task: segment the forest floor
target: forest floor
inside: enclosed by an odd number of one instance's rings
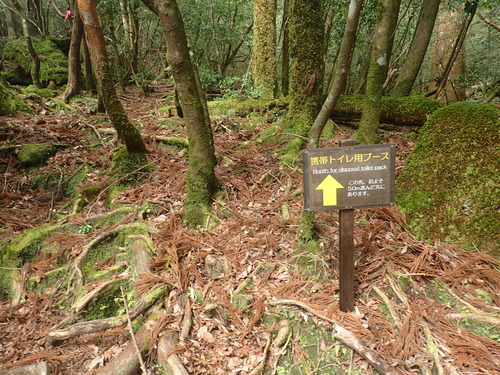
[[[373,374],[377,373],[360,354],[320,334],[316,343],[305,343],[300,331],[312,324],[318,331],[335,334],[335,324],[340,324],[379,355],[400,374],[497,374],[500,367],[500,291],[499,262],[486,253],[463,251],[451,244],[418,242],[409,232],[403,215],[394,207],[355,210],[355,312],[346,314],[339,310],[338,255],[338,211],[318,212],[315,217],[318,239],[324,255],[311,276],[299,274],[294,263],[297,257],[295,239],[303,205],[301,169],[281,167],[278,157],[279,142],[263,143],[258,136],[266,124],[251,129],[248,118],[217,116],[212,117],[216,151],[221,161],[215,170],[224,187],[224,194],[217,198],[214,207],[219,223],[216,229],[187,230],[181,219],[187,160],[177,148],[165,146],[153,136],[186,136],[182,119],[169,128],[162,125],[158,118],[168,118],[168,113],[160,114],[157,109],[171,104],[163,102],[167,87],[156,87],[149,95],[132,89],[121,97],[126,111],[147,139],[148,159],[155,169],[142,184],[122,191],[113,202],[136,207],[148,202],[156,208],[146,221],[156,232],[153,236],[155,251],[148,280],[156,279],[173,285],[173,289],[163,303],[169,314],[155,329],[156,334],[168,330],[180,332],[186,311],[193,319],[188,333],[174,350],[190,374],[256,374],[260,363],[268,374]],[[120,145],[114,136],[99,130],[112,128],[104,115],[91,115],[84,103],[74,105],[78,111],[54,113],[40,101],[36,113],[0,118],[0,127],[10,131],[2,133],[2,142],[18,145],[41,142],[53,142],[69,146],[52,157],[45,167],[28,173],[20,167],[15,158],[6,158],[0,161],[5,167],[0,187],[0,245],[4,245],[22,231],[53,221],[68,201],[58,190],[32,190],[28,181],[36,175],[67,174],[85,164],[92,166],[92,172],[84,183],[94,185],[111,166],[111,150]],[[0,371],[42,361],[49,363],[53,374],[93,374],[127,346],[131,336],[123,326],[66,340],[49,346],[46,333],[65,318],[57,303],[57,293],[37,294],[28,292],[20,305],[0,302]],[[396,174],[400,172],[415,142],[406,132],[384,132],[384,141],[397,145]],[[79,213],[63,220],[85,224],[87,218],[109,211],[103,199],[98,196]],[[90,232],[59,239],[73,256],[100,233]],[[278,349],[270,344],[286,319],[298,322]],[[337,147],[340,140],[353,136],[354,128],[336,126],[334,139],[323,141],[321,147]],[[24,269],[26,279],[50,269],[46,259],[36,259]],[[243,286],[250,303],[240,308],[231,303],[233,294]],[[322,355],[332,350],[337,352],[336,364],[320,365]],[[223,272],[211,277],[207,257],[223,265]],[[155,352],[151,351],[144,357],[150,372],[157,373]],[[280,365],[286,356],[295,364],[288,371]],[[280,316],[280,322],[268,323],[267,316]]]

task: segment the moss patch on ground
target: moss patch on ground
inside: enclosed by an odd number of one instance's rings
[[[397,186],[397,202],[406,214],[410,228],[420,238],[431,241],[437,239],[456,243],[468,250],[476,249],[490,251],[495,257],[500,257],[500,218],[498,208],[500,204],[500,183],[499,179],[500,143],[500,110],[488,104],[476,104],[461,102],[440,109],[431,116],[422,129],[415,148],[409,156],[404,170],[398,179]]]

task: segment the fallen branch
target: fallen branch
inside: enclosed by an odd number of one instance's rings
[[[382,301],[386,307],[398,331],[400,331],[403,325],[397,314],[395,309],[391,301],[387,295],[379,288],[377,286],[373,286],[373,290],[375,291]]]
[[[296,300],[287,299],[285,300],[281,300],[269,301],[268,304],[272,306],[289,305],[299,307],[321,319],[333,324],[333,336],[342,343],[355,351],[368,361],[370,365],[382,374],[389,375],[397,375],[398,373],[390,366],[383,359],[376,351],[372,349],[364,342],[349,331],[339,322],[323,315],[313,309],[304,303]]]

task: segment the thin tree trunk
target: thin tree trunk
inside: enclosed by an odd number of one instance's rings
[[[82,53],[84,64],[84,70],[85,82],[86,90],[94,94],[97,94],[97,86],[92,68],[91,60],[90,58],[90,54],[87,43],[86,38],[82,38]]]
[[[448,80],[448,78],[452,70],[454,64],[462,49],[465,39],[467,32],[476,12],[478,3],[477,1],[470,4],[469,8],[466,7],[467,16],[463,23],[459,36],[454,44],[453,49],[446,66],[438,86],[435,98],[438,99]]]
[[[355,140],[359,143],[363,144],[380,143],[380,138],[378,132],[378,128],[380,116],[380,100],[382,96],[383,86],[387,75],[394,37],[394,33],[397,22],[400,3],[400,0],[379,0],[377,7],[377,22],[373,38],[370,59],[370,63],[367,80],[367,84],[362,116],[359,126],[359,129],[355,136]]]
[[[400,69],[400,72],[395,85],[391,93],[392,96],[406,96],[410,95],[427,50],[434,26],[439,8],[440,0],[424,0],[422,6],[418,21],[408,53],[405,60]]]
[[[308,144],[308,148],[318,148],[321,134],[336,105],[338,99],[345,89],[354,48],[361,9],[363,0],[351,0],[350,4],[344,33],[340,47],[339,53],[334,71],[334,80],[328,95],[320,111],[313,124],[309,133]]]
[[[71,98],[80,94],[82,87],[82,77],[81,79],[82,72],[80,58],[81,44],[83,37],[83,25],[79,16],[78,7],[74,6],[74,17],[68,59],[69,70],[68,81],[63,97],[64,102],[68,103]]]
[[[283,96],[288,96],[289,90],[289,0],[284,0],[283,9],[282,39],[281,54],[281,92]]]
[[[98,88],[99,92],[111,121],[120,139],[124,141],[128,152],[133,153],[142,153],[146,152],[146,147],[139,131],[129,120],[116,93],[109,66],[105,43],[96,10],[94,0],[78,0],[78,7],[84,27],[85,33],[94,70],[98,83]]]
[[[210,202],[213,194],[218,187],[218,183],[214,170],[216,162],[212,131],[209,118],[205,109],[206,101],[201,88],[198,83],[196,71],[191,59],[183,20],[176,1],[172,0],[142,0],[145,5],[158,15],[164,32],[167,46],[167,60],[171,68],[178,92],[180,103],[182,107],[188,135],[189,149],[189,164],[186,185],[186,199],[184,205],[184,218],[189,225],[194,227],[206,225],[211,212]]]

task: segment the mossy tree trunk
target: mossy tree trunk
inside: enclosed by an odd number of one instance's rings
[[[68,66],[69,70],[68,81],[63,97],[64,102],[68,103],[71,98],[80,94],[82,87],[82,72],[80,58],[81,45],[83,37],[83,24],[79,16],[78,7],[73,6],[74,11],[74,20],[72,26],[71,40],[68,57]]]
[[[339,98],[346,88],[348,76],[354,48],[363,0],[351,0],[347,17],[346,25],[339,52],[334,70],[334,80],[332,84],[328,95],[318,115],[315,120],[309,133],[308,144],[308,148],[318,148],[321,134],[336,105]]]
[[[100,96],[104,100],[104,105],[112,123],[119,137],[125,144],[128,152],[133,153],[142,153],[146,152],[146,147],[142,137],[139,131],[129,120],[117,95],[111,75],[105,43],[95,6],[94,0],[78,0],[78,8],[84,28],[93,68],[98,82],[98,88]]]
[[[210,206],[212,195],[218,187],[218,181],[215,175],[216,158],[215,154],[213,136],[205,98],[197,79],[197,71],[191,59],[183,20],[176,0],[142,0],[145,5],[158,15],[164,32],[167,46],[167,61],[171,68],[187,128],[189,148],[189,164],[186,185],[186,199],[184,205],[184,219],[189,225],[194,227],[204,225],[211,212]]]
[[[288,163],[295,161],[306,140],[310,129],[319,111],[320,106],[323,72],[324,36],[323,15],[323,2],[319,0],[292,0],[290,4],[289,23],[290,49],[290,90],[291,100],[289,110],[285,120],[285,132],[291,138],[283,150],[282,161]]]
[[[21,110],[28,111],[29,109],[27,105],[23,101],[17,97],[12,93],[5,87],[1,78],[0,79],[0,116],[11,115],[15,114],[17,110]]]
[[[276,76],[276,0],[254,0],[254,29],[252,51],[252,68],[254,87],[258,89],[262,90],[262,98],[273,99],[275,95],[277,77]]]
[[[359,129],[355,136],[357,143],[365,144],[380,143],[380,138],[378,130],[380,115],[380,102],[383,92],[383,87],[387,74],[390,60],[400,4],[400,0],[379,0],[377,7],[377,20],[374,35],[373,35],[365,98],[361,120],[359,125]]]
[[[405,59],[402,65],[395,85],[391,93],[392,96],[406,96],[410,95],[426,53],[433,30],[441,0],[423,0],[419,17],[412,41]]]

